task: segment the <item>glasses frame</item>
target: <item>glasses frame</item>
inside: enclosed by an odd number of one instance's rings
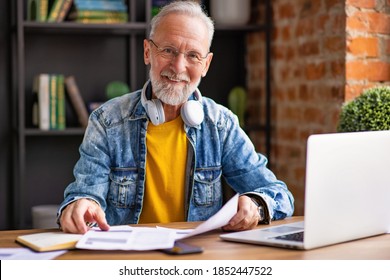
[[[209,51],[203,58],[199,53],[198,53],[194,51],[182,52],[173,47],[159,47],[152,39],[148,39],[149,42],[157,49],[161,56],[172,61],[173,59],[177,58],[179,54],[183,54],[185,59],[189,62],[189,63],[194,64],[198,62],[202,62],[207,58],[210,53]],[[190,53],[195,54],[195,58],[192,60],[189,55]],[[172,51],[172,53],[166,53],[167,49],[168,50]]]

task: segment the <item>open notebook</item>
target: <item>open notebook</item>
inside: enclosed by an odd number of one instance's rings
[[[390,131],[339,133],[313,135],[308,138],[307,146],[304,221],[277,226],[240,232],[227,233],[220,236],[223,240],[300,249],[310,249],[371,236],[389,232],[390,228]]]

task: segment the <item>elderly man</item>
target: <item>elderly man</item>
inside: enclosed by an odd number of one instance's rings
[[[80,158],[74,169],[75,180],[65,189],[65,198],[58,211],[58,222],[64,232],[85,233],[90,225],[95,223],[103,230],[108,230],[110,225],[157,222],[194,221],[206,220],[220,209],[224,202],[224,182],[235,192],[240,194],[237,212],[223,230],[241,230],[252,229],[259,223],[267,223],[273,219],[280,219],[293,214],[293,198],[286,185],[266,167],[267,159],[256,152],[250,140],[240,127],[237,118],[232,112],[208,98],[202,96],[197,88],[202,78],[207,74],[213,55],[210,51],[214,30],[213,22],[195,1],[176,1],[166,6],[152,19],[149,39],[144,39],[144,60],[146,65],[150,65],[150,79],[142,89],[108,101],[92,113],[80,149]]]

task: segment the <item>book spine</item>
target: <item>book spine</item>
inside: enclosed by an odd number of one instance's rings
[[[66,128],[66,120],[65,101],[64,76],[62,75],[58,75],[57,78],[57,129],[62,130]]]
[[[64,0],[55,0],[50,11],[47,21],[49,22],[53,22],[57,21],[58,15],[59,17],[59,13],[64,3]]]
[[[60,8],[59,14],[56,21],[59,22],[60,22],[64,21],[70,10],[72,6],[73,0],[65,0],[63,4],[61,10]]]
[[[37,21],[41,22],[45,22],[47,18],[48,14],[48,12],[49,0],[37,0],[38,4],[39,3],[37,7],[38,7]]]
[[[95,0],[97,1],[83,0],[84,1],[78,0],[74,0],[74,2],[76,10],[96,10],[117,11],[127,11],[127,7],[124,3],[120,1],[110,2],[105,1],[101,1]]]
[[[65,81],[66,91],[74,108],[81,126],[85,128],[87,126],[88,122],[89,115],[84,102],[81,95],[75,79],[73,76],[65,77]]]
[[[33,94],[32,111],[32,125],[35,127],[39,127],[39,108],[38,101],[39,83],[39,75],[38,75],[34,77],[33,81],[32,96]]]
[[[76,22],[83,23],[117,23],[121,23],[126,22],[125,20],[112,18],[79,18],[81,19],[76,19]]]
[[[32,21],[36,20],[37,6],[37,0],[28,0],[27,15],[27,20]]]
[[[48,13],[49,0],[28,0],[27,7],[27,20],[31,21],[35,21],[42,22],[46,21]]]
[[[57,129],[57,75],[50,75],[50,102],[49,106],[50,118],[50,130]]]
[[[127,21],[128,19],[128,14],[125,12],[108,11],[90,10],[86,10],[84,11],[77,11],[73,13],[72,12],[69,16],[70,19],[82,19],[87,18],[91,19],[98,18],[108,18],[117,19],[123,21]]]
[[[39,118],[39,128],[42,130],[49,130],[50,126],[49,117],[49,98],[50,100],[49,93],[49,74],[40,74],[38,77],[38,96]]]

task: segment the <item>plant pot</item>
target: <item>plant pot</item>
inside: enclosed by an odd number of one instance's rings
[[[211,16],[214,20],[216,24],[237,25],[243,25],[247,24],[250,18],[251,0],[210,0],[210,10]]]

